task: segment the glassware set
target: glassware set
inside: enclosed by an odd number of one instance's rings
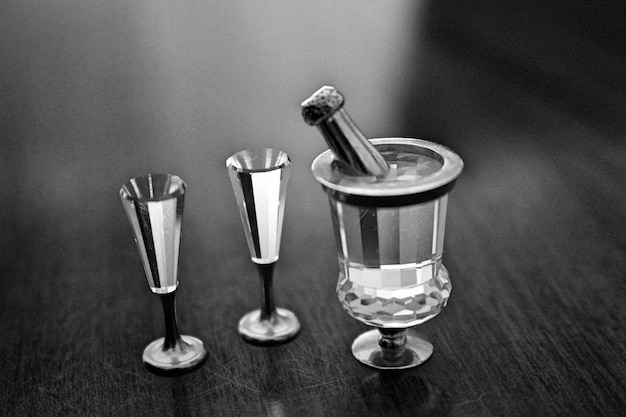
[[[433,353],[433,345],[411,328],[434,317],[446,306],[451,289],[448,272],[441,262],[448,194],[463,167],[462,160],[450,150],[432,142],[408,138],[383,138],[370,140],[389,164],[391,170],[381,178],[351,177],[336,170],[330,150],[320,154],[312,164],[313,175],[328,195],[340,269],[336,293],[342,306],[350,316],[375,328],[355,338],[352,348],[353,356],[366,365],[381,369],[403,369],[422,364]],[[160,375],[176,375],[197,369],[207,357],[202,340],[179,333],[175,305],[175,291],[178,285],[178,261],[186,186],[181,178],[170,174],[150,174],[131,179],[120,189],[120,196],[129,220],[151,290],[160,297],[165,317],[165,337],[153,341],[144,350],[143,361],[148,370]],[[275,306],[272,283],[274,266],[279,257],[286,191],[291,163],[286,153],[275,149],[239,151],[228,158],[226,164],[240,214],[251,258],[257,268],[261,281],[262,307],[245,315],[239,320],[238,331],[244,340],[253,344],[268,345],[287,342],[298,335],[301,325],[293,312]]]

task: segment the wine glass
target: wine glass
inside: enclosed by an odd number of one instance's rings
[[[352,346],[353,355],[364,364],[381,369],[401,369],[416,366],[428,359],[433,351],[433,345],[412,328],[436,316],[447,304],[451,289],[448,271],[442,264],[443,244],[448,193],[462,170],[463,163],[460,157],[445,147],[428,141],[406,138],[384,138],[370,140],[390,166],[389,172],[380,176],[349,176],[338,168],[331,151],[324,152],[315,159],[312,166],[313,175],[329,196],[340,269],[337,293],[344,310],[354,318],[376,329],[364,333],[356,338]]]
[[[205,361],[207,353],[202,341],[196,337],[180,334],[176,314],[175,292],[178,286],[178,262],[186,183],[177,176],[169,174],[150,174],[134,178],[125,183],[120,190],[120,197],[131,225],[135,240],[150,288],[161,300],[165,318],[165,336],[154,341],[145,348],[142,358],[147,369],[156,374],[169,376],[181,374],[197,368]]]
[[[276,149],[265,148],[257,150],[246,150],[235,153],[227,159],[226,163],[242,221],[251,257],[256,266],[261,279],[262,295],[262,307],[243,316],[239,322],[238,331],[246,341],[256,344],[273,344],[285,342],[295,337],[300,330],[300,324],[294,313],[286,309],[275,307],[272,285],[274,266],[279,257],[283,220],[286,190],[291,163],[286,153]]]

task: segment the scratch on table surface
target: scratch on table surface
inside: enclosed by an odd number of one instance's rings
[[[359,378],[356,376],[351,376],[343,378],[337,378],[332,380],[328,380],[320,381],[316,383],[303,386],[294,390],[294,391],[298,391],[307,390],[318,387],[331,386],[337,386],[337,384],[343,383],[347,381],[353,380]]]
[[[487,393],[486,392],[482,392],[476,399],[472,399],[463,401],[456,404],[455,407],[456,408],[467,405],[475,403],[480,402],[485,395],[487,395]]]
[[[106,369],[110,371],[113,375],[117,376],[121,376],[126,375],[135,377],[145,382],[150,380],[147,375],[143,373],[137,372],[131,369],[126,369],[115,365],[110,361],[102,359],[99,359],[100,364]]]
[[[233,375],[231,371],[224,367],[215,370],[207,368],[208,372],[216,378],[220,379],[225,382],[219,386],[206,391],[207,393],[221,387],[226,385],[237,386],[245,390],[253,392],[257,394],[261,392],[260,390],[239,380],[237,375]]]

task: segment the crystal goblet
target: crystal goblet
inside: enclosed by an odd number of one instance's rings
[[[353,355],[364,364],[380,369],[401,369],[416,366],[428,359],[434,350],[432,344],[411,328],[435,317],[447,304],[451,289],[448,271],[442,264],[443,244],[448,193],[462,170],[463,163],[460,157],[445,147],[428,141],[406,138],[384,138],[370,140],[390,165],[390,172],[378,177],[346,176],[335,163],[331,151],[326,151],[317,157],[311,166],[314,176],[328,194],[340,268],[337,293],[344,310],[355,319],[376,328],[357,337],[352,346]]]
[[[262,295],[262,307],[243,316],[239,322],[238,329],[245,341],[257,344],[273,344],[285,342],[296,336],[300,330],[300,323],[294,313],[284,308],[275,307],[272,283],[275,263],[279,258],[279,253],[282,231],[286,190],[291,163],[286,153],[275,149],[265,148],[257,150],[246,150],[235,153],[227,159],[226,163],[239,210],[252,260],[256,266],[261,279]]]
[[[182,179],[177,176],[169,174],[150,174],[134,178],[125,183],[120,190],[120,197],[131,226],[150,289],[160,297],[165,317],[165,336],[154,341],[145,348],[142,358],[147,369],[156,374],[170,376],[181,374],[197,368],[205,361],[207,353],[202,341],[196,337],[180,334],[177,323],[175,293],[178,286],[178,268],[179,252],[186,185]]]

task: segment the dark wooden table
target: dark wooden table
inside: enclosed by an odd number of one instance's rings
[[[214,181],[221,183],[210,214],[190,208],[203,202],[190,185],[180,264],[179,313],[183,331],[202,337],[211,354],[205,366],[191,375],[170,379],[153,376],[144,370],[139,357],[145,344],[162,334],[162,316],[157,298],[149,293],[124,214],[117,200],[117,184],[112,184],[97,207],[77,195],[66,206],[47,213],[20,207],[21,222],[4,238],[0,332],[2,336],[0,370],[1,410],[7,415],[109,414],[114,415],[562,415],[616,415],[625,407],[625,269],[626,265],[624,145],[602,137],[590,144],[588,134],[570,129],[566,146],[543,140],[544,133],[516,136],[514,141],[503,141],[497,133],[460,147],[467,166],[450,198],[444,261],[451,273],[453,291],[449,306],[441,315],[421,327],[436,345],[434,357],[417,369],[399,372],[380,372],[364,367],[350,356],[350,341],[365,328],[342,312],[334,294],[337,267],[325,195],[310,180],[305,188],[289,188],[282,256],[276,268],[277,302],[296,311],[305,327],[297,340],[279,347],[254,347],[243,342],[235,331],[238,317],[261,303],[257,278],[246,249],[226,174]],[[312,196],[298,201],[298,192]]]
[[[202,368],[184,377],[156,377],[144,370],[140,356],[145,345],[164,333],[159,299],[150,293],[117,192],[123,181],[142,172],[114,160],[96,162],[97,176],[89,169],[97,158],[65,162],[81,166],[82,178],[51,174],[35,148],[3,141],[4,156],[0,264],[0,415],[241,416],[507,416],[620,415],[626,407],[626,308],[626,150],[622,91],[600,90],[585,112],[585,94],[564,101],[561,93],[551,96],[522,67],[494,65],[497,42],[489,56],[453,46],[465,35],[447,30],[431,30],[432,42],[421,53],[420,80],[398,104],[406,116],[395,135],[424,136],[450,146],[464,158],[466,167],[450,196],[444,259],[454,285],[449,305],[439,316],[419,327],[436,345],[431,360],[414,370],[380,372],[361,365],[350,354],[350,343],[365,327],[342,312],[334,292],[338,270],[326,196],[310,175],[309,164],[317,153],[292,145],[294,168],[288,191],[282,247],[275,280],[277,304],[296,311],[304,328],[292,343],[273,347],[250,346],[237,335],[237,321],[244,313],[261,305],[258,278],[250,259],[223,160],[240,144],[216,146],[199,169],[180,167],[188,186],[180,262],[179,317],[182,331],[202,338],[210,354]],[[433,20],[446,20],[446,12],[432,7]],[[577,66],[572,79],[585,81]],[[315,136],[303,123],[303,133]]]

